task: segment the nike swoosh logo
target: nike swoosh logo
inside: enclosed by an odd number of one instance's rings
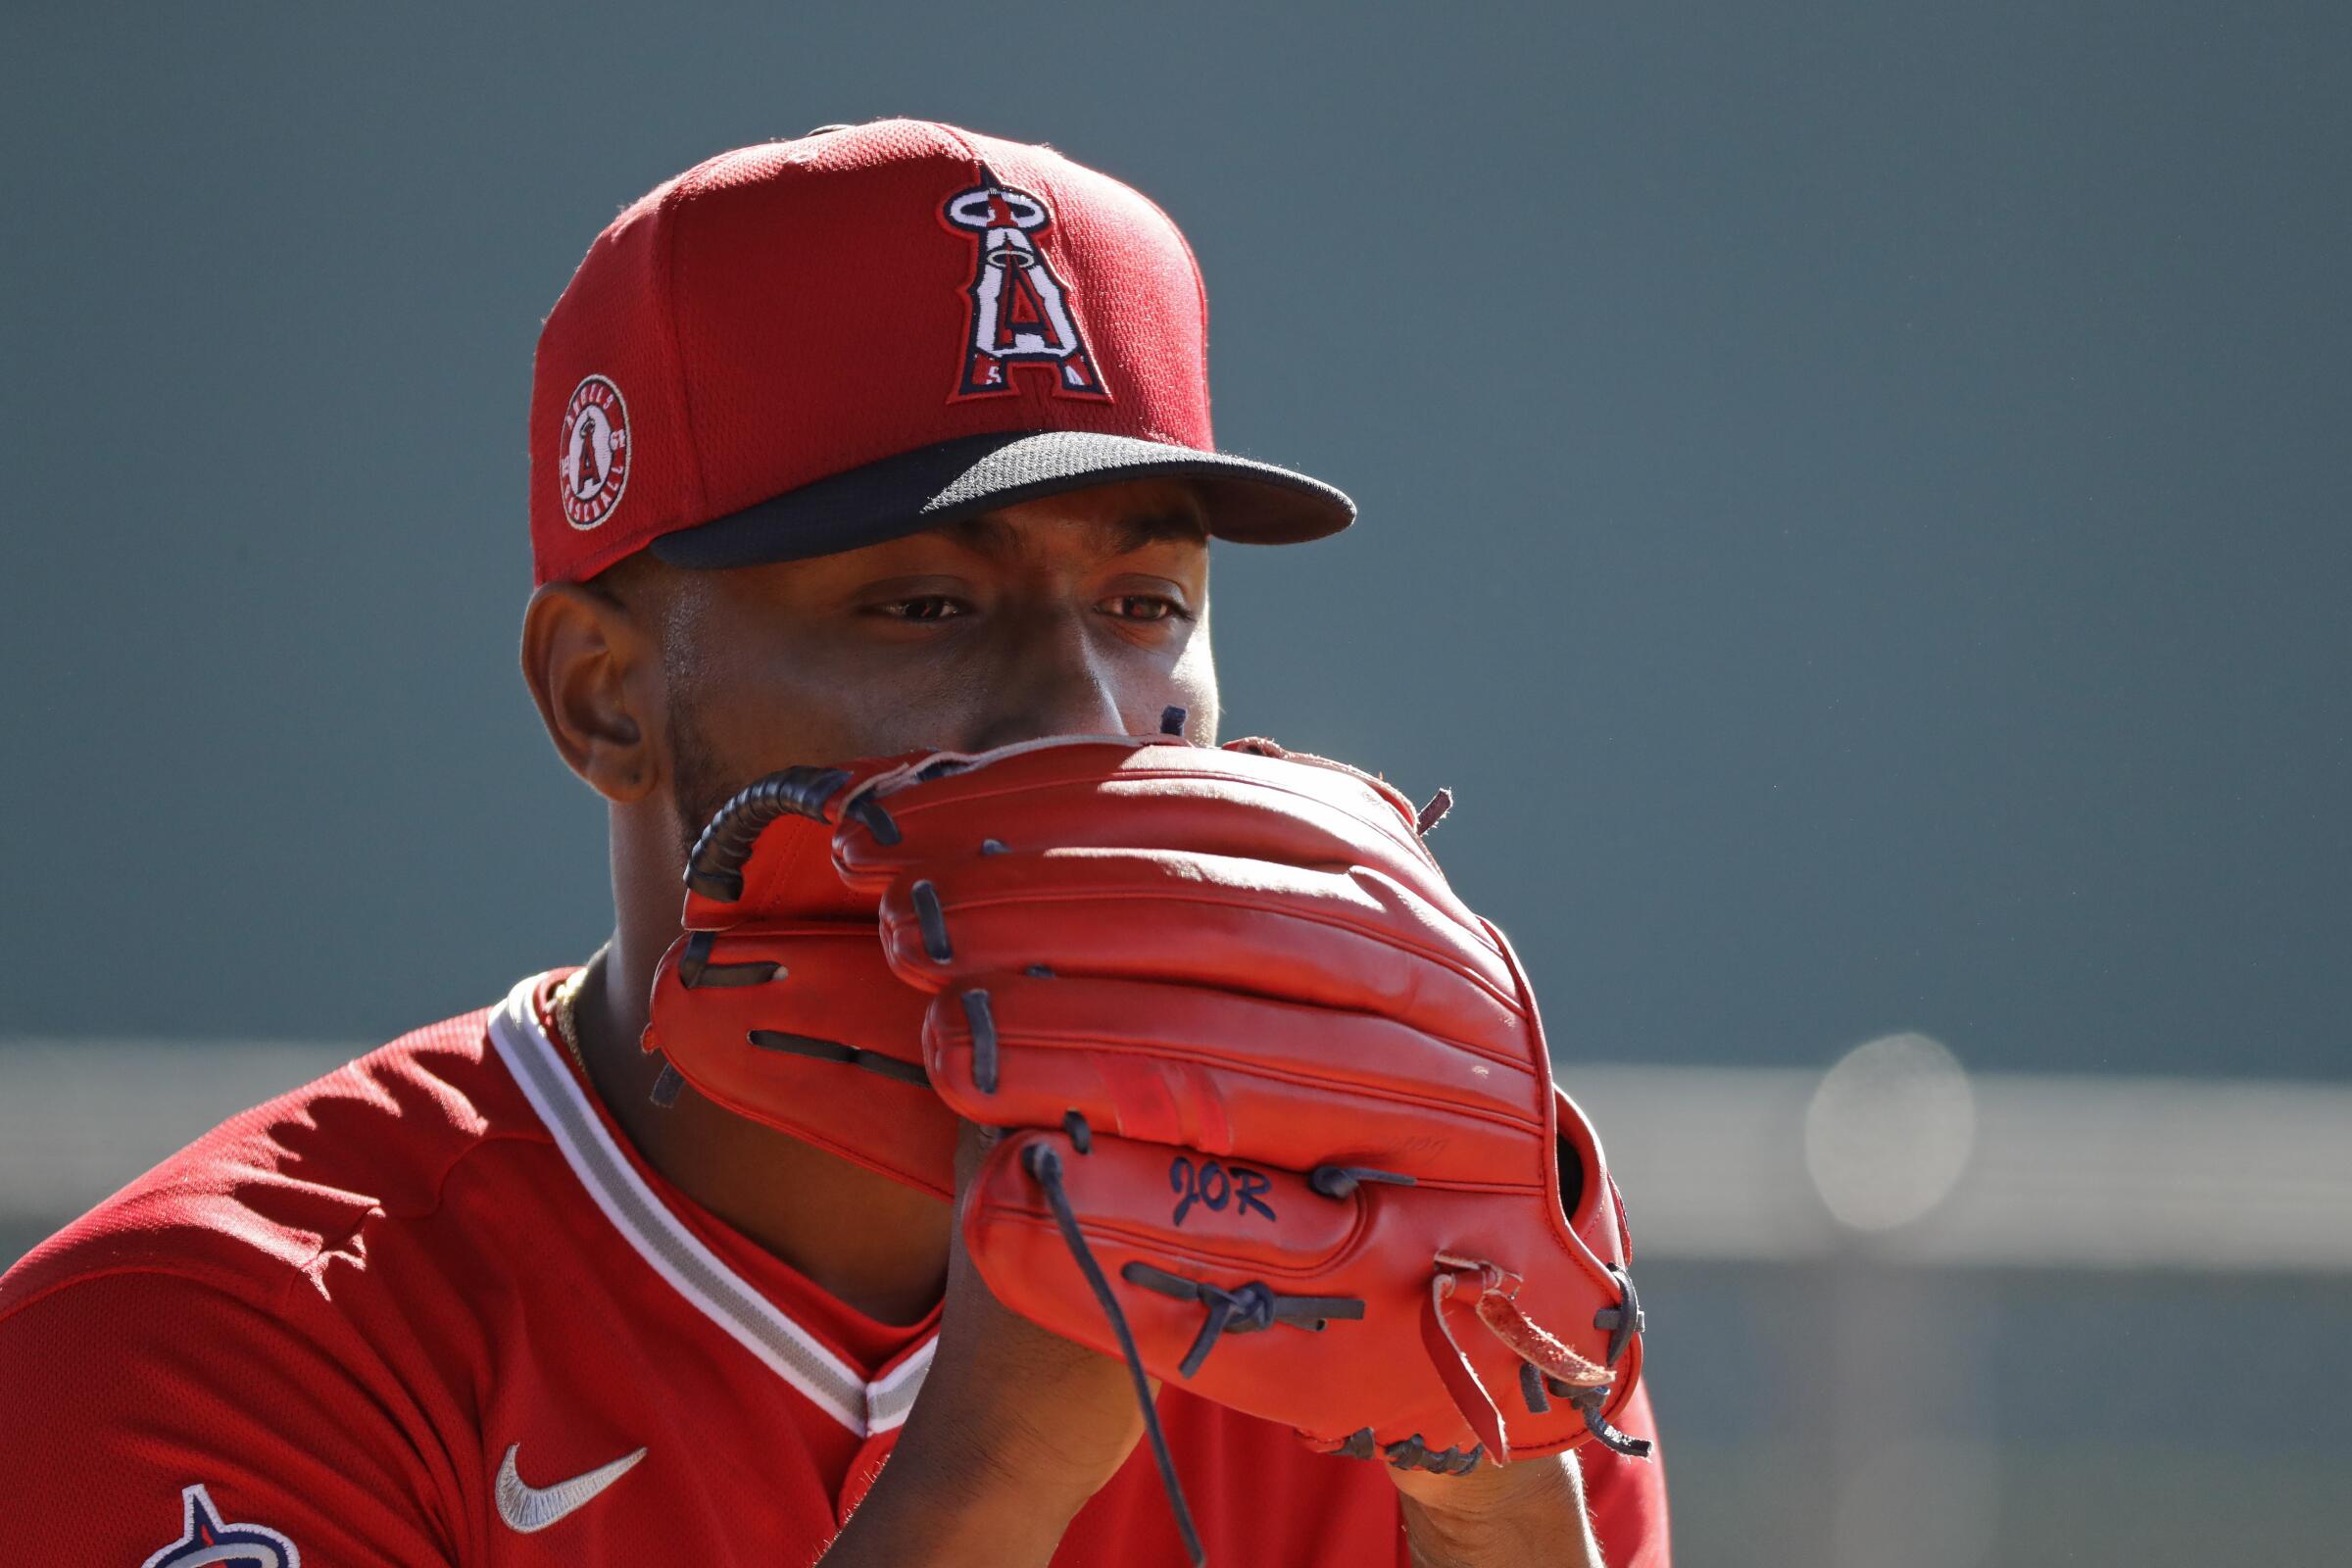
[[[520,1479],[517,1467],[519,1443],[507,1448],[495,1482],[495,1502],[502,1521],[517,1533],[534,1533],[549,1528],[592,1500],[641,1461],[648,1451],[645,1447],[573,1478],[543,1488],[530,1487]]]

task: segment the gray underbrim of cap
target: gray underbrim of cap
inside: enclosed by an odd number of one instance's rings
[[[828,555],[942,526],[1018,502],[1102,484],[1155,477],[1187,479],[1201,492],[1209,531],[1214,537],[1248,543],[1291,543],[1325,537],[1348,526],[1356,513],[1348,495],[1306,475],[1250,460],[1108,434],[1070,431],[981,434],[923,448],[834,475],[709,522],[657,537],[649,549],[664,563],[691,568],[720,568]]]

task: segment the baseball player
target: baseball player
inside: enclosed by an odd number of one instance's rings
[[[1049,149],[896,120],[725,153],[656,188],[598,236],[541,331],[529,423],[532,595],[521,665],[556,751],[610,806],[613,936],[586,964],[524,977],[496,1004],[417,1031],[216,1129],[38,1248],[0,1280],[0,1503],[14,1559],[133,1568],[482,1568],[543,1564],[1664,1564],[1669,1541],[1621,1219],[1588,1127],[1551,1086],[1530,997],[1505,943],[1454,900],[1418,841],[1434,817],[1370,777],[1264,743],[1221,747],[1208,617],[1209,541],[1303,542],[1349,525],[1348,498],[1306,476],[1215,451],[1207,407],[1204,294],[1183,236],[1144,196]],[[1349,1237],[1504,1198],[1523,1204],[1469,1254],[1421,1247],[1395,1311],[1369,1252],[1348,1275],[1299,1226]],[[1446,1158],[1516,1159],[1539,1139],[1546,1177],[1450,1181]],[[1163,1059],[1181,1013],[1243,1074]],[[1152,1195],[1134,1224],[1105,1218],[1131,1166]],[[1207,1264],[1221,1234],[1251,1250],[1250,1283]],[[1112,909],[1067,879],[1138,872]],[[1101,976],[1141,960],[1163,985],[1123,991]]]

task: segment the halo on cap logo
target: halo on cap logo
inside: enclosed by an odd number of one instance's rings
[[[625,404],[615,383],[601,374],[590,374],[579,383],[568,400],[561,427],[560,480],[564,513],[572,527],[583,531],[597,527],[614,512],[626,487],[630,463],[630,440]]]
[[[1057,395],[1107,401],[1110,396],[1097,372],[1079,327],[1070,294],[1035,242],[1054,222],[1046,204],[1030,193],[1000,184],[986,168],[981,169],[982,183],[950,196],[940,212],[944,224],[975,238],[977,256],[970,287],[969,334],[956,400],[1013,393],[1012,370],[1020,366],[1038,366],[1054,371]]]

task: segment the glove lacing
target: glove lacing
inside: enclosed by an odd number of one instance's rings
[[[1145,1366],[1131,1330],[1104,1274],[1087,1245],[1061,1180],[1062,1168],[1059,1154],[1050,1145],[1031,1144],[1021,1152],[1022,1165],[1043,1191],[1062,1238],[1110,1323],[1128,1368],[1157,1468],[1189,1558],[1199,1568],[1205,1564],[1205,1555],[1157,1415]]]

